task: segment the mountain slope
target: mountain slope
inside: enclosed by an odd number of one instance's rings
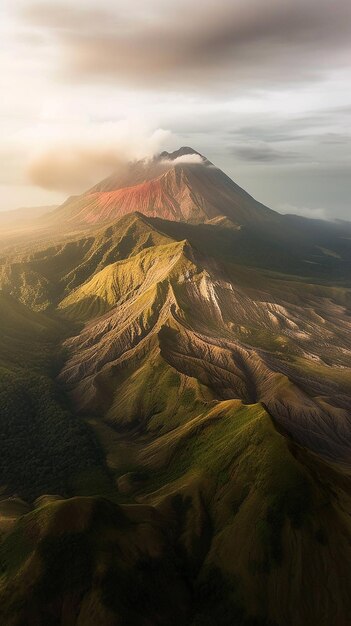
[[[88,280],[97,272],[113,263],[133,256],[142,250],[158,245],[187,240],[202,258],[213,259],[222,264],[234,263],[244,267],[256,268],[260,272],[269,270],[276,279],[282,278],[282,289],[287,289],[286,280],[298,280],[308,284],[331,285],[342,288],[351,286],[351,240],[345,227],[285,216],[286,220],[273,228],[272,223],[256,223],[238,229],[229,222],[221,220],[204,224],[193,224],[146,217],[140,213],[132,213],[125,216],[109,226],[74,235],[59,238],[48,247],[43,243],[23,247],[0,257],[0,285],[3,290],[35,310],[45,310],[57,304],[74,289]],[[344,304],[349,310],[350,302],[349,292],[345,292]]]
[[[70,357],[61,375],[62,380],[75,388],[74,394],[80,407],[90,411],[114,400],[114,386],[119,389],[127,368],[130,376],[135,366],[139,372],[141,362],[162,362],[184,376],[185,380],[196,379],[209,390],[214,400],[237,398],[248,404],[261,402],[279,424],[301,443],[333,459],[346,460],[350,453],[351,422],[349,418],[351,381],[350,360],[351,344],[348,338],[351,327],[350,319],[343,305],[348,292],[327,287],[318,288],[293,282],[287,283],[232,266],[222,267],[200,255],[186,242],[177,243],[149,248],[128,259],[108,266],[61,301],[59,307],[66,315],[78,321],[91,320],[78,336],[68,340],[66,346]],[[119,397],[113,404],[119,416],[138,415],[139,420],[143,419],[140,403],[146,404],[141,387],[141,398],[135,390],[131,395],[135,403],[127,412]],[[153,419],[152,404],[144,409],[147,420]],[[331,369],[330,363],[339,368],[339,372]],[[282,286],[284,297],[279,296]],[[134,380],[136,390],[140,385]],[[264,279],[264,288],[259,286]]]

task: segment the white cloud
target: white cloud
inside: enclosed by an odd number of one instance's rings
[[[172,165],[185,164],[203,164],[205,163],[205,159],[199,154],[193,153],[195,154],[188,154],[182,155],[173,160],[163,159],[163,163],[168,163]]]

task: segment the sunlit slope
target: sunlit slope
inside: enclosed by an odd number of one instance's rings
[[[119,222],[101,230],[96,231],[87,236],[74,237],[49,247],[38,244],[37,249],[32,246],[30,250],[25,249],[21,252],[14,252],[0,259],[0,284],[3,290],[35,310],[45,310],[56,304],[64,295],[90,278],[98,271],[114,262],[127,258],[146,248],[161,244],[165,244],[175,241],[146,223],[141,215],[133,214],[122,218]]]
[[[13,251],[0,259],[0,285],[3,290],[35,310],[46,310],[55,306],[75,289],[90,279],[102,269],[114,263],[134,256],[143,250],[157,246],[187,240],[198,255],[208,260],[214,259],[221,264],[234,263],[243,267],[249,267],[281,274],[281,289],[290,290],[288,281],[295,279],[310,284],[346,287],[350,287],[351,263],[351,238],[336,225],[316,225],[311,230],[307,219],[300,223],[285,221],[274,227],[264,222],[251,224],[239,229],[229,220],[221,220],[197,225],[145,217],[139,213],[133,213],[102,229],[93,229],[90,233],[71,236],[48,247],[42,244]],[[345,295],[344,304],[350,308],[350,295]],[[298,296],[303,304],[305,293],[305,288]]]
[[[92,279],[73,291],[59,304],[59,308],[65,310],[70,317],[81,320],[97,317],[112,308],[118,302],[122,302],[129,299],[131,295],[143,291],[167,278],[175,271],[179,272],[182,265],[185,271],[187,263],[182,251],[187,246],[186,242],[177,242],[166,245],[149,248],[126,260],[111,264],[96,274]]]

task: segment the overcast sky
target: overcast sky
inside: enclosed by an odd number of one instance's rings
[[[223,169],[238,183],[258,199],[276,210],[318,217],[351,219],[350,201],[351,191],[351,1],[345,0],[89,0],[62,1],[1,0],[0,9],[0,134],[0,210],[60,202],[69,194],[82,191],[115,169],[125,160],[150,156],[161,150],[190,145]]]

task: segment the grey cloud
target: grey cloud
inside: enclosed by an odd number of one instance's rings
[[[259,125],[247,126],[232,130],[230,134],[236,138],[247,139],[251,140],[254,139],[270,143],[282,143],[294,141],[303,141],[310,136],[305,126],[296,125],[290,121],[283,122],[272,124],[266,123],[261,126]]]
[[[300,156],[296,153],[291,151],[283,151],[275,149],[266,144],[262,145],[252,145],[235,147],[232,149],[232,153],[245,161],[268,162],[279,162],[295,160]]]
[[[350,145],[351,143],[351,136],[348,134],[335,133],[330,132],[320,136],[319,140],[324,144],[339,145]]]
[[[309,114],[290,118],[275,116],[275,118],[268,115],[260,116],[256,119],[252,116],[253,121],[251,125],[241,125],[226,132],[233,137],[240,139],[258,140],[270,143],[299,142],[309,140],[315,140],[326,142],[349,143],[350,139],[348,128],[343,122],[351,112],[346,108],[328,108],[323,111],[314,111]],[[338,132],[328,130],[329,127],[337,122]],[[344,133],[339,129],[344,128]]]
[[[268,82],[313,79],[334,63],[333,52],[339,53],[350,47],[351,22],[351,6],[348,0],[334,0],[332,6],[329,0],[279,0],[248,0],[208,0],[187,2],[180,0],[176,3],[150,2],[150,16],[137,4],[126,11],[125,3],[119,2],[103,5],[99,11],[83,5],[43,3],[27,4],[23,14],[25,20],[54,34],[61,50],[62,72],[66,79],[112,80],[133,85],[198,87],[209,84],[226,85],[230,83],[233,89],[254,80],[256,86]]]

